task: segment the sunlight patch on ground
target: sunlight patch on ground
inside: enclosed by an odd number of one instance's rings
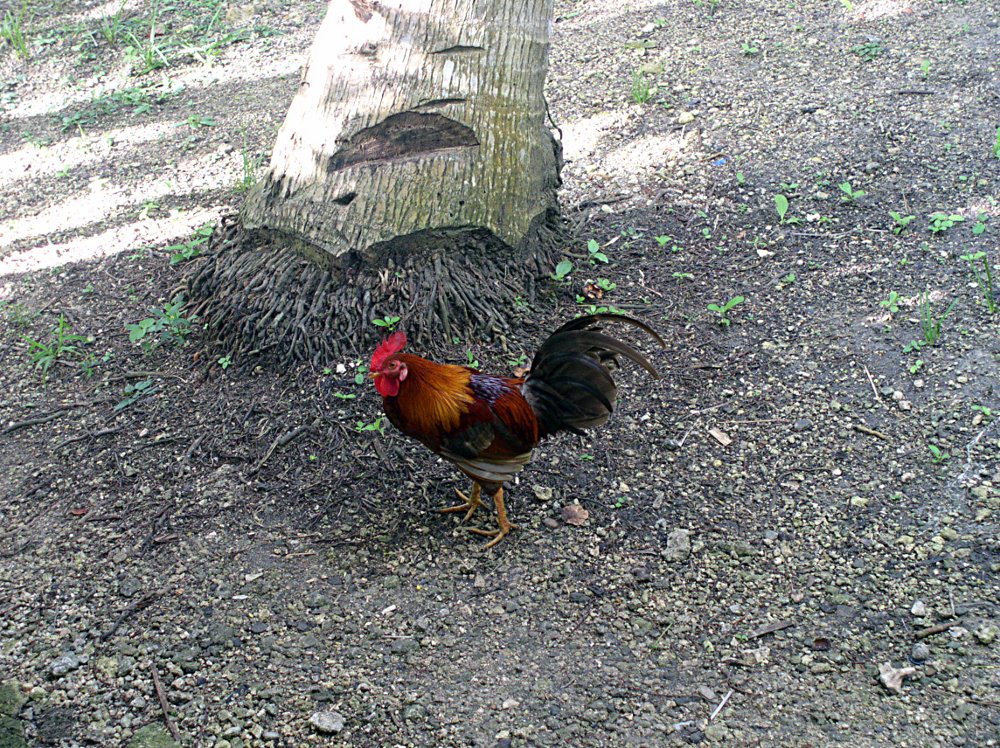
[[[79,229],[104,221],[123,208],[134,207],[138,214],[140,205],[149,202],[218,189],[226,184],[219,179],[211,177],[207,165],[214,155],[207,154],[199,159],[192,159],[179,163],[176,168],[166,168],[156,180],[151,179],[132,189],[119,186],[102,179],[93,180],[87,189],[72,197],[30,216],[25,216],[0,224],[0,248],[37,237],[44,237],[56,231]],[[234,166],[237,156],[233,154]]]
[[[120,158],[122,154],[115,152],[123,146],[137,146],[174,132],[176,123],[159,122],[146,125],[111,130],[101,134],[78,136],[65,141],[41,148],[27,144],[14,151],[0,155],[0,185],[13,184],[21,180],[52,176],[64,169],[70,169],[103,159]]]
[[[684,150],[695,145],[690,136],[683,131],[677,131],[664,136],[651,135],[631,140],[610,151],[601,158],[602,165],[610,171],[625,175],[638,175],[647,170],[654,170],[676,161]]]
[[[570,123],[562,126],[564,156],[568,161],[585,157],[593,153],[604,133],[622,122],[622,117],[620,113],[610,112],[602,112],[587,118]]]
[[[178,238],[189,238],[195,230],[206,223],[218,221],[222,207],[214,206],[176,214],[162,219],[148,219],[113,227],[102,233],[57,244],[49,244],[17,252],[0,260],[0,277],[59,267],[72,262],[90,261],[111,256],[117,253],[156,244],[162,244]],[[0,299],[11,298],[13,283],[5,283],[0,286]]]
[[[875,20],[913,13],[911,0],[860,0],[854,3],[852,16],[853,20]]]

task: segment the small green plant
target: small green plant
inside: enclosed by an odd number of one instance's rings
[[[356,394],[350,393],[334,392],[333,395],[335,398],[343,400],[352,400],[357,398]]]
[[[123,28],[123,14],[126,0],[122,0],[117,11],[112,15],[103,19],[98,29],[100,34],[110,46],[114,46],[118,43],[119,37]]]
[[[679,281],[686,280],[693,280],[694,276],[691,272],[673,272],[671,276]]]
[[[251,156],[247,143],[247,132],[245,128],[242,133],[243,141],[243,147],[241,152],[242,162],[242,176],[236,187],[237,192],[244,193],[249,191],[258,181],[258,173],[263,161],[262,156]]]
[[[912,340],[903,347],[903,353],[919,352],[926,344],[924,341]]]
[[[195,315],[187,316],[184,312],[185,298],[180,294],[163,307],[150,307],[148,311],[151,316],[133,324],[126,324],[130,342],[137,343],[148,353],[162,344],[182,345],[192,330],[193,324],[196,320]]]
[[[154,394],[159,388],[153,385],[152,379],[144,379],[128,385],[124,388],[123,399],[116,404],[113,408],[113,412],[118,412],[128,407],[143,397]]]
[[[19,58],[26,60],[30,55],[29,47],[25,30],[28,4],[27,0],[23,0],[17,12],[6,11],[0,25],[0,38],[9,43]]]
[[[1000,126],[998,126],[996,130],[994,143],[993,146],[993,154],[995,158],[1000,159]]]
[[[959,214],[951,214],[943,212],[935,212],[930,215],[930,223],[929,230],[934,234],[942,233],[953,227],[954,225],[965,221],[965,217]]]
[[[925,81],[928,77],[931,66],[931,60],[925,58],[920,65],[920,70],[921,76]]]
[[[838,185],[841,191],[844,193],[842,197],[845,201],[854,202],[867,194],[864,190],[854,190],[848,180]]]
[[[939,317],[935,317],[932,312],[930,304],[929,294],[926,292],[921,295],[920,306],[920,321],[925,343],[929,345],[935,345],[939,342],[941,335],[941,325],[948,316],[957,302],[957,299],[953,300],[944,313]]]
[[[232,357],[230,353],[225,356],[221,357],[217,360],[218,365],[224,370],[228,369],[232,362]]]
[[[894,224],[891,230],[893,234],[899,235],[904,231],[909,224],[915,219],[915,215],[909,215],[905,216],[895,211],[890,211],[889,213],[894,222]]]
[[[908,368],[911,374],[917,374],[924,365],[925,362],[921,359],[917,359]]]
[[[586,462],[594,461],[595,457],[591,454],[587,453],[581,453],[579,457],[580,461],[588,461]]]
[[[774,196],[774,202],[776,211],[779,218],[779,223],[783,225],[786,221],[786,217],[789,207],[789,202],[787,197],[783,194],[778,194]]]
[[[402,317],[391,315],[385,315],[381,318],[376,318],[371,321],[375,326],[383,328],[390,332],[394,330],[396,326],[400,321]]]
[[[860,58],[863,62],[870,62],[874,60],[879,56],[885,52],[885,48],[879,41],[871,41],[851,47],[851,52]]]
[[[731,321],[728,314],[738,305],[744,303],[745,299],[743,296],[734,296],[723,304],[711,303],[707,305],[707,310],[715,313],[718,317],[717,322],[724,327],[730,327]]]
[[[206,117],[201,115],[189,115],[186,119],[180,126],[186,125],[193,129],[204,127],[216,126],[217,122],[210,117]]]
[[[928,449],[931,453],[932,461],[936,464],[940,464],[950,459],[951,455],[936,445],[932,444],[928,444]]]
[[[879,302],[880,306],[886,309],[891,313],[896,313],[899,311],[898,304],[902,297],[896,291],[890,291],[887,298]]]
[[[557,264],[555,270],[551,275],[552,279],[558,281],[562,281],[573,271],[574,267],[573,262],[567,259],[564,259]]]
[[[741,51],[744,56],[755,56],[759,51],[758,42],[749,40],[748,40],[741,43]]]
[[[518,357],[511,359],[507,361],[508,365],[514,368],[521,368],[526,367],[528,363],[527,354],[521,353]]]
[[[746,183],[746,179],[745,174],[741,171],[737,171],[735,175],[736,181],[739,186],[744,186]]]
[[[646,104],[652,97],[653,93],[653,89],[646,77],[640,70],[634,70],[631,76],[631,85],[630,90],[632,98],[637,104]]]
[[[786,285],[791,285],[796,282],[797,278],[795,273],[789,273],[784,277],[782,282]]]
[[[1000,303],[994,286],[991,266],[987,254],[982,251],[963,255],[961,259],[967,262],[984,299],[990,314],[996,314]],[[981,261],[982,271],[978,265]]]
[[[207,223],[196,230],[192,238],[188,241],[168,246],[166,249],[170,254],[169,264],[173,265],[188,261],[200,255],[202,246],[208,242],[213,232],[213,223]]]
[[[663,235],[654,237],[661,249],[666,247],[669,243],[671,251],[676,253],[684,249],[679,244],[675,243],[673,237],[666,235]]]
[[[608,292],[612,291],[617,288],[617,284],[613,282],[606,278],[599,278],[594,282],[597,287],[603,291]]]
[[[466,358],[468,366],[474,369],[479,369],[480,365],[479,362],[472,352],[471,350],[466,350]]]
[[[609,261],[607,256],[601,250],[600,244],[595,239],[590,239],[587,245],[588,255],[588,259],[591,265],[595,266],[599,263],[607,264]]]
[[[355,431],[360,433],[367,432],[378,432],[379,434],[384,436],[384,432],[383,417],[381,416],[369,423],[365,423],[362,419],[356,422]]]
[[[81,350],[79,344],[93,342],[90,338],[72,332],[72,327],[62,314],[51,331],[51,339],[47,342],[38,341],[26,335],[21,336],[27,342],[29,355],[35,368],[41,372],[43,381],[47,381],[50,368],[59,361],[82,357]]]
[[[971,231],[974,236],[979,236],[986,232],[986,218],[985,214],[981,214],[977,216],[977,220],[975,224],[973,224]]]
[[[976,404],[970,406],[972,410],[976,411],[980,413],[987,418],[992,417],[993,413],[992,409],[986,406]]]
[[[366,379],[368,372],[368,366],[362,362],[358,360],[354,380],[357,385],[363,385]]]

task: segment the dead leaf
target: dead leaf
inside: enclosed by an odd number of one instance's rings
[[[561,513],[561,517],[566,524],[577,526],[583,526],[589,517],[589,511],[578,504],[570,504],[563,507]]]
[[[530,367],[514,367],[513,373],[515,378],[522,378],[526,376],[530,371]]]
[[[78,508],[70,510],[70,514],[77,517],[86,515],[89,511],[89,508]]]
[[[902,689],[902,683],[904,678],[915,673],[916,669],[912,667],[895,668],[891,663],[887,662],[879,665],[880,680],[887,689],[894,693],[900,693]]]
[[[732,443],[733,439],[720,429],[714,427],[709,429],[708,433],[723,446],[727,446]]]

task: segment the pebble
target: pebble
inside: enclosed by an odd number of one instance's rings
[[[918,662],[924,662],[930,658],[930,650],[928,645],[922,642],[918,642],[913,645],[910,656],[911,660]]]
[[[333,711],[323,711],[314,713],[309,720],[318,732],[325,734],[333,734],[341,732],[344,728],[345,724],[345,719],[339,712]]]
[[[536,499],[541,502],[546,502],[552,499],[553,493],[553,489],[550,487],[539,485],[533,485],[533,491]]]
[[[923,601],[918,599],[913,604],[910,610],[911,614],[917,617],[925,617],[928,613],[926,605]]]
[[[668,534],[666,547],[660,554],[665,560],[673,562],[680,562],[689,558],[691,551],[690,532],[685,529],[676,529]]]
[[[692,123],[695,119],[695,115],[689,111],[683,111],[679,113],[677,119],[677,123],[683,125]]]
[[[393,640],[389,650],[395,654],[406,654],[418,650],[420,647],[419,643],[416,639],[409,637],[404,637]]]
[[[1000,632],[996,626],[984,624],[974,631],[974,635],[978,642],[985,645],[991,644]]]
[[[81,664],[80,658],[74,652],[70,651],[62,654],[51,663],[50,670],[52,676],[59,678],[69,672],[79,668]]]

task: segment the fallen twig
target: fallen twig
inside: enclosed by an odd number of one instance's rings
[[[873,429],[862,424],[857,423],[853,425],[855,430],[881,439],[888,442],[892,441],[891,437],[882,432]]]
[[[146,593],[141,597],[129,604],[113,623],[109,629],[100,635],[99,641],[103,643],[113,636],[124,622],[131,616],[147,607],[162,594],[162,590],[157,590]]]
[[[734,692],[731,688],[715,708],[711,714],[709,718],[710,722],[714,720],[718,715],[726,704]]]
[[[794,621],[790,620],[782,620],[765,625],[752,632],[748,635],[748,639],[755,639],[771,633],[779,631],[794,625]]]
[[[883,400],[880,394],[877,390],[875,383],[871,374],[867,366],[863,366],[865,372],[869,381],[874,394],[876,398],[880,403],[884,404]]]
[[[179,733],[169,714],[169,708],[161,679],[154,663],[150,662],[149,666],[152,676],[159,703],[168,729],[175,742],[180,744],[181,740]]]
[[[932,635],[943,632],[959,624],[959,621],[951,621],[934,625],[916,631],[914,635],[917,640],[923,639]]]
[[[263,457],[254,468],[249,471],[249,474],[255,474],[260,470],[278,447],[283,447],[306,432],[311,431],[313,427],[309,425],[303,425],[295,428],[276,438],[272,443]]]
[[[6,434],[24,428],[49,422],[59,417],[67,411],[76,408],[91,404],[89,403],[74,403],[63,405],[48,413],[12,423],[0,431],[0,434]]]

